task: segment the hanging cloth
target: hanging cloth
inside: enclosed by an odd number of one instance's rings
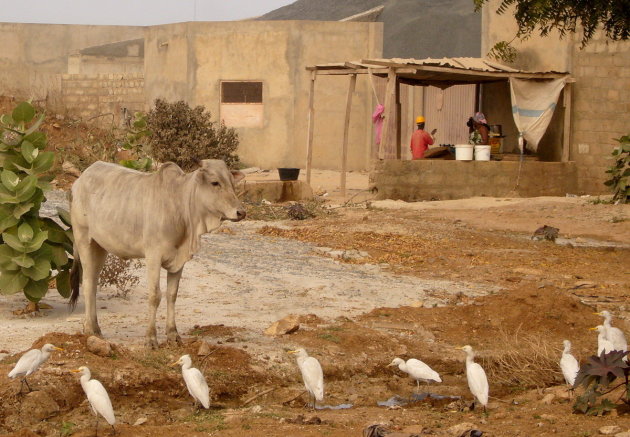
[[[372,115],[372,120],[375,127],[375,141],[376,145],[380,145],[381,141],[382,132],[384,117],[384,105],[378,103]]]
[[[523,153],[523,138],[527,141],[528,148],[535,151],[550,122],[557,103],[558,98],[565,84],[565,79],[552,79],[538,80],[510,78],[510,86],[513,117],[519,133],[519,148]]]

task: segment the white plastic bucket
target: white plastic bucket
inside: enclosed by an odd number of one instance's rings
[[[465,144],[467,145],[455,145],[455,154],[456,160],[460,160],[467,161],[473,160],[473,145],[469,145]]]
[[[488,161],[490,160],[491,150],[491,146],[489,145],[476,145],[474,148],[474,155],[475,160],[480,161]]]

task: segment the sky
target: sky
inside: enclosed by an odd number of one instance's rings
[[[144,25],[153,25],[189,21],[224,21],[255,17],[280,7],[294,2],[296,0],[32,0],[26,1],[0,0],[0,22],[72,24]]]

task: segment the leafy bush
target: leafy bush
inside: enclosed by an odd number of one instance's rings
[[[211,114],[202,106],[192,108],[183,101],[169,103],[161,99],[156,99],[154,108],[148,113],[147,118],[148,127],[152,134],[150,142],[151,146],[151,154],[157,161],[164,162],[170,161],[179,165],[183,170],[188,171],[197,168],[201,159],[223,159],[229,167],[234,168],[240,163],[236,151],[239,143],[237,134],[234,129],[228,128],[223,124],[210,121]]]
[[[630,405],[630,385],[628,382],[628,377],[630,373],[630,367],[622,360],[630,352],[618,351],[614,351],[607,353],[603,353],[599,356],[591,356],[586,363],[581,366],[574,384],[575,389],[581,385],[585,388],[585,392],[577,398],[573,408],[575,412],[579,412],[589,415],[601,415],[616,408],[616,404],[609,400],[604,398],[598,404],[598,399],[620,387],[624,387],[625,403]],[[622,378],[625,380],[614,387],[610,388],[610,384],[618,378]]]
[[[119,164],[126,167],[141,171],[150,171],[153,163],[151,158],[147,157],[147,141],[151,135],[151,131],[147,129],[146,114],[137,111],[134,115],[134,119],[126,133],[125,138],[120,147],[124,150],[130,151],[133,155],[133,159],[120,160]]]
[[[3,114],[0,119],[0,293],[9,295],[22,291],[29,300],[36,303],[47,293],[50,280],[55,278],[58,291],[63,297],[70,297],[69,271],[72,263],[68,255],[73,253],[71,230],[66,230],[50,218],[43,218],[38,215],[42,203],[45,199],[44,192],[49,189],[52,176],[47,174],[53,165],[55,153],[46,151],[47,139],[45,134],[38,130],[44,119],[43,113],[33,122],[37,112],[30,103],[22,102],[9,114]],[[61,221],[69,227],[70,221],[68,212],[58,209]]]
[[[610,179],[604,182],[606,186],[610,187],[613,192],[613,202],[617,204],[620,203],[626,204],[630,199],[630,134],[614,140],[620,144],[612,151],[612,157],[616,162],[605,172],[611,175]]]
[[[103,268],[99,277],[99,286],[112,287],[116,288],[116,296],[126,298],[133,287],[139,283],[139,276],[132,270],[142,267],[142,263],[137,260],[134,261],[122,259],[112,254],[108,254]]]

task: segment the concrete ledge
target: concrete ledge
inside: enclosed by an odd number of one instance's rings
[[[309,200],[313,198],[313,190],[306,182],[300,181],[281,181],[246,181],[242,183],[237,187],[238,195],[241,200],[256,203],[260,202],[264,199],[273,203],[292,201]]]
[[[370,187],[376,190],[376,199],[390,199],[410,201],[423,200],[447,200],[481,196],[498,197],[512,197],[563,196],[567,193],[576,193],[577,185],[577,174],[575,162],[550,162],[526,161],[521,164],[517,161],[462,161],[428,160],[405,161],[397,160],[374,160],[370,175]]]

